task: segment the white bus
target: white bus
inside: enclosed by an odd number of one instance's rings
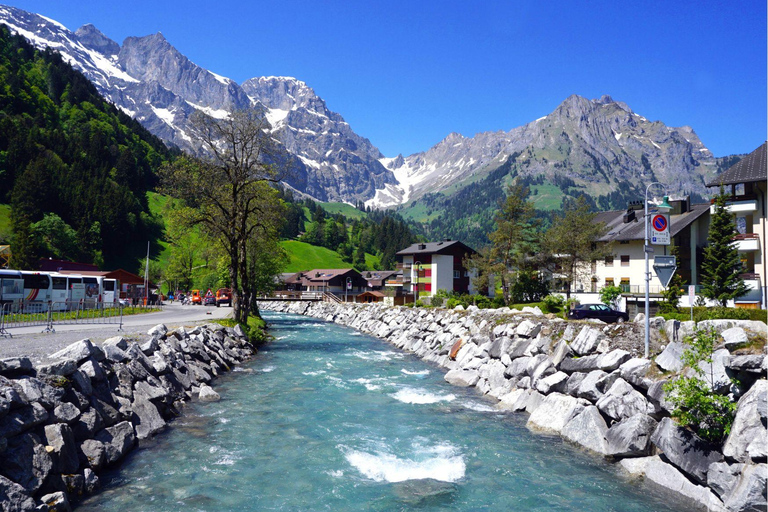
[[[29,306],[30,311],[36,311],[46,309],[51,298],[52,290],[52,279],[49,274],[41,272],[25,271],[21,271],[24,289],[23,296],[25,310]]]
[[[102,281],[102,289],[101,298],[102,302],[106,305],[111,305],[115,303],[119,297],[118,290],[118,282],[116,279],[112,279],[104,278]]]
[[[52,280],[52,294],[51,292],[52,308],[55,311],[61,311],[75,309],[85,299],[85,291],[82,276],[53,273],[49,273]]]
[[[17,270],[12,270],[0,269],[0,308],[9,303],[12,311],[17,311],[20,303],[24,297],[24,281],[21,272]]]

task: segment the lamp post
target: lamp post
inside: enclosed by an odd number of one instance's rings
[[[649,351],[650,337],[649,333],[650,323],[649,314],[650,310],[649,305],[650,295],[649,290],[651,275],[649,265],[649,254],[653,251],[649,244],[649,228],[648,193],[651,187],[655,185],[661,185],[663,188],[663,184],[659,182],[652,182],[647,187],[645,192],[644,211],[644,246],[645,268],[645,308],[644,331],[644,357],[649,359]],[[665,196],[662,204],[654,205],[661,209],[670,209]]]

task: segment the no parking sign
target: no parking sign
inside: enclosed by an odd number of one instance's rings
[[[669,216],[661,213],[655,213],[651,215],[651,243],[655,245],[670,245]]]

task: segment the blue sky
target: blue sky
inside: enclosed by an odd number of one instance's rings
[[[198,1],[19,0],[11,5],[55,19],[73,30],[89,22],[119,44],[127,37],[162,32],[167,40],[195,63],[240,83],[253,76],[293,76],[306,82],[361,135],[370,139],[387,157],[424,151],[453,131],[469,137],[484,131],[509,130],[552,112],[571,93],[595,99],[606,93],[628,104],[637,114],[673,126],[691,125],[715,156],[751,152],[766,140],[766,0],[681,2],[672,0],[632,2],[602,1],[386,1]]]

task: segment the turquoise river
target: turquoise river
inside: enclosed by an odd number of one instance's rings
[[[103,490],[79,506],[78,511],[383,511],[411,510],[490,511],[684,511],[685,505],[640,482],[628,480],[617,467],[566,444],[558,437],[532,434],[525,428],[526,413],[501,413],[473,389],[456,388],[443,381],[444,370],[428,364],[377,339],[343,327],[306,317],[265,312],[274,340],[263,348],[252,362],[217,380],[216,389],[223,396],[220,402],[190,404],[168,430],[132,453],[118,469],[102,476]]]

